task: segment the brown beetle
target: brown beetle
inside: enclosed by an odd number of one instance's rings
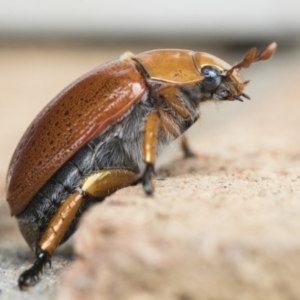
[[[256,47],[250,50],[241,62],[232,67],[222,60],[210,54],[185,50],[156,50],[134,55],[126,52],[120,59],[105,64],[88,73],[71,84],[46,106],[28,128],[16,149],[10,164],[7,179],[7,200],[10,206],[12,215],[17,217],[21,232],[30,247],[36,254],[36,259],[32,267],[23,273],[19,279],[19,288],[35,284],[45,264],[50,263],[50,259],[58,245],[64,242],[74,231],[80,215],[93,203],[101,201],[118,189],[141,182],[146,193],[152,194],[151,178],[156,158],[163,148],[186,131],[199,117],[199,103],[209,100],[242,100],[241,96],[248,98],[244,91],[246,83],[240,74],[239,69],[248,67],[254,62],[270,58],[276,50],[276,43],[272,43],[258,55]],[[184,138],[182,146],[187,156],[191,153]]]

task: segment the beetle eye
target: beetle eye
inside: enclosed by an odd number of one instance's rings
[[[206,66],[201,69],[201,70],[203,77],[204,75],[203,86],[205,91],[209,92],[215,90],[221,83],[222,78],[221,80],[220,72],[217,68],[210,66]]]

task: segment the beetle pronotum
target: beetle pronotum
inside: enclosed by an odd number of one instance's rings
[[[21,232],[29,246],[37,254],[33,266],[19,276],[19,288],[35,284],[45,264],[49,262],[56,248],[74,232],[79,217],[88,206],[100,201],[118,189],[141,182],[146,194],[154,192],[151,183],[156,157],[166,145],[183,134],[199,117],[199,105],[204,101],[242,100],[242,97],[249,98],[244,92],[245,84],[239,70],[259,61],[269,59],[276,50],[276,43],[272,43],[257,55],[257,48],[252,48],[238,64],[231,66],[222,60],[210,54],[185,50],[156,50],[137,54],[127,53],[117,60],[105,64],[81,77],[66,88],[44,108],[28,128],[16,149],[10,164],[7,179],[7,200],[11,209],[11,214],[17,218]],[[186,156],[191,154],[185,138],[181,144]]]

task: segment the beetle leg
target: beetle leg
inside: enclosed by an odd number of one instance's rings
[[[83,201],[83,197],[82,193],[77,192],[70,195],[59,208],[46,229],[38,246],[36,253],[37,258],[32,267],[21,274],[18,281],[20,289],[29,286],[36,284],[40,273],[42,272],[44,266],[48,261],[50,264],[50,258],[61,240],[74,217]]]
[[[109,169],[107,170],[103,170],[99,172],[93,174],[84,179],[80,186],[85,195],[92,197],[97,198],[105,197],[111,194],[117,190],[124,187],[132,185],[137,182],[138,178],[136,173],[126,169]]]
[[[179,85],[168,85],[166,86],[162,86],[160,90],[159,94],[164,97],[165,101],[183,118],[186,119],[190,117],[190,112],[178,98],[177,96],[178,92],[181,92],[181,86]]]
[[[184,153],[184,157],[187,158],[191,158],[196,156],[192,150],[190,149],[188,141],[186,136],[184,134],[181,139],[181,148]]]
[[[177,138],[180,134],[180,130],[178,124],[172,121],[173,119],[171,115],[170,115],[166,112],[162,110],[158,111],[160,118],[161,128],[165,131],[169,132],[171,134]],[[184,157],[187,158],[194,157],[196,156],[190,148],[189,145],[187,138],[184,134],[181,139],[181,148],[184,153]]]
[[[156,111],[148,115],[145,125],[144,134],[144,160],[146,164],[146,167],[141,179],[142,183],[145,193],[149,195],[153,193],[153,188],[150,182],[152,173],[154,173],[154,166],[156,158],[157,141],[158,131],[160,120]]]
[[[59,208],[51,220],[42,237],[38,245],[36,255],[36,260],[31,268],[22,273],[19,278],[19,285],[20,289],[36,284],[40,274],[47,263],[51,264],[50,258],[63,238],[80,207],[84,200],[85,195],[96,198],[102,198],[111,194],[121,188],[134,184],[137,180],[137,174],[129,170],[123,169],[112,169],[110,170],[103,170],[89,176],[83,180],[78,191],[70,195]]]
[[[190,114],[188,110],[184,105],[178,98],[176,95],[180,92],[184,94],[195,101],[199,99],[199,95],[192,92],[191,92],[189,88],[183,85],[168,85],[162,87],[160,93],[164,98],[169,105],[183,118],[185,119],[189,118]],[[184,135],[181,140],[181,147],[184,153],[185,158],[194,157],[195,155],[190,149],[187,139]],[[162,125],[167,128],[164,128],[171,132],[175,129],[162,119]]]
[[[161,127],[163,131],[170,133],[172,136],[176,138],[180,136],[181,132],[178,123],[177,124],[174,120],[174,117],[169,113],[163,110],[164,109],[159,109],[158,112],[158,114],[160,118],[160,127]]]

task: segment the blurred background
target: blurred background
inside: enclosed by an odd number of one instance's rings
[[[1,241],[0,256],[0,273],[7,274],[7,281],[15,289],[15,275],[9,271],[18,269],[30,256],[30,252],[20,236],[14,220],[10,219],[5,197],[5,176],[11,156],[19,140],[29,124],[40,110],[68,84],[86,72],[107,61],[118,58],[123,52],[129,50],[135,53],[158,48],[183,48],[198,51],[209,52],[231,63],[238,62],[250,47],[256,46],[260,49],[273,41],[277,41],[279,48],[272,61],[261,63],[243,71],[246,79],[252,79],[247,92],[253,100],[241,104],[236,102],[224,105],[219,109],[212,105],[205,106],[202,111],[201,127],[197,126],[190,135],[201,141],[201,136],[207,137],[210,130],[246,113],[260,111],[262,101],[269,101],[268,110],[272,110],[272,100],[267,97],[271,94],[285,95],[286,89],[284,84],[300,80],[290,75],[298,72],[300,64],[299,48],[300,44],[300,0],[253,0],[249,1],[229,0],[204,1],[200,0],[155,0],[149,1],[87,0],[83,1],[67,0],[42,1],[38,0],[12,0],[8,1],[0,0],[0,156],[0,216],[0,237]],[[10,252],[13,234],[17,237],[13,242],[26,252],[25,258],[19,255],[17,260],[9,259],[9,255],[16,257],[16,253]],[[205,144],[196,151],[218,151],[217,147],[205,148]],[[245,136],[240,136],[240,144],[244,142]],[[289,86],[289,95],[295,95]],[[282,97],[288,103],[289,97]],[[233,140],[238,143],[239,136]],[[13,261],[14,267],[9,266]]]
[[[0,13],[0,33],[2,38],[22,40],[26,42],[31,41],[61,40],[65,42],[74,41],[89,42],[93,41],[101,45],[106,45],[108,41],[115,43],[133,41],[141,43],[161,40],[166,44],[173,41],[188,42],[193,41],[197,44],[205,42],[216,43],[244,43],[278,39],[290,42],[294,39],[299,38],[299,2],[295,0],[287,0],[283,2],[279,0],[245,1],[232,0],[224,1],[219,0],[213,1],[190,0],[182,1],[177,0],[127,1],[116,0],[104,1],[98,0],[77,1],[67,0],[46,2],[37,0],[20,1],[16,0],[2,1]]]

